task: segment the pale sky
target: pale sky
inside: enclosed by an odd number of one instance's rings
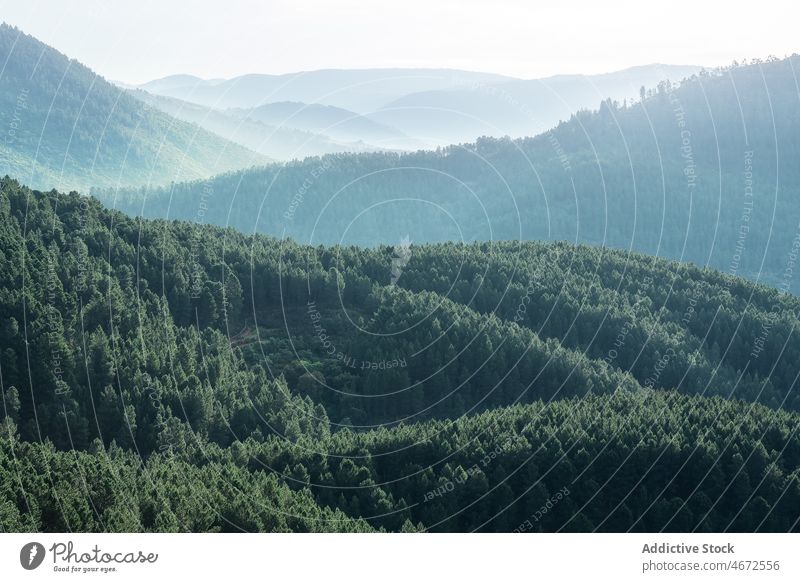
[[[190,73],[204,78],[231,77],[247,73],[280,73],[327,68],[410,67],[450,67],[533,78],[565,73],[600,73],[653,62],[713,66],[730,64],[734,60],[773,55],[781,57],[800,51],[797,23],[800,10],[797,0],[776,0],[716,2],[697,0],[641,1],[503,0],[229,0],[215,2],[200,0],[0,0],[0,18],[73,57],[110,79],[136,84],[175,73]]]

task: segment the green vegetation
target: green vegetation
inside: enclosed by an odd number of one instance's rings
[[[8,178],[0,184],[0,377],[3,399],[0,444],[0,526],[3,530],[226,531],[511,530],[634,531],[796,531],[800,514],[800,402],[796,391],[800,299],[714,271],[624,252],[558,243],[492,243],[384,246],[373,248],[311,246],[194,223],[130,218],[87,197],[31,191]]]

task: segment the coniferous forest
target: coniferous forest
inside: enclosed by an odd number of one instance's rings
[[[410,246],[402,275],[392,282],[398,248],[316,247],[209,226],[130,218],[77,194],[34,192],[7,178],[2,183],[2,312],[3,353],[2,522],[3,530],[92,531],[598,531],[784,531],[796,529],[800,496],[799,404],[796,388],[800,340],[794,333],[800,301],[793,296],[720,273],[640,255],[563,243],[487,243]]]

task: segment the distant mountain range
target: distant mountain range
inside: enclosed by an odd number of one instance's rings
[[[242,120],[255,120],[273,127],[311,132],[324,140],[319,145],[311,141],[303,151],[318,154],[333,152],[339,143],[340,152],[386,149],[412,150],[473,141],[482,136],[496,137],[533,135],[550,128],[580,109],[596,108],[603,99],[621,100],[638,98],[641,87],[652,87],[665,80],[678,81],[699,72],[701,67],[653,64],[602,75],[564,75],[542,79],[526,80],[454,70],[395,69],[350,71],[327,70],[278,76],[249,75],[228,80],[204,80],[188,75],[177,75],[149,82],[139,87],[142,91],[233,115]],[[290,159],[301,156],[283,155],[278,132],[271,130],[269,140],[276,140],[276,146],[257,150],[280,159]],[[211,120],[191,118],[207,129],[218,131]],[[239,143],[253,147],[252,142],[239,139]],[[230,133],[222,133],[227,137],[235,139]]]
[[[192,124],[174,118],[146,105],[77,62],[13,27],[0,24],[0,125],[4,138],[0,143],[0,173],[12,175],[35,187],[89,190],[90,186],[165,184],[172,181],[189,180],[269,162],[268,158]]]
[[[331,69],[278,75],[250,74],[228,79],[205,80],[189,75],[175,75],[145,83],[138,87],[152,93],[173,97],[218,109],[237,108],[253,108],[266,104],[287,101],[330,105],[364,113],[372,111],[392,101],[410,93],[435,90],[446,90],[473,83],[497,83],[513,80],[506,76],[447,69],[381,69],[339,70]]]

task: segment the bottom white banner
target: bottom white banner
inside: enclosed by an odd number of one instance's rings
[[[0,534],[0,580],[97,579],[117,580],[168,579],[239,579],[257,574],[261,579],[345,581],[396,580],[479,579],[658,580],[799,580],[799,538],[790,534],[304,534]]]

